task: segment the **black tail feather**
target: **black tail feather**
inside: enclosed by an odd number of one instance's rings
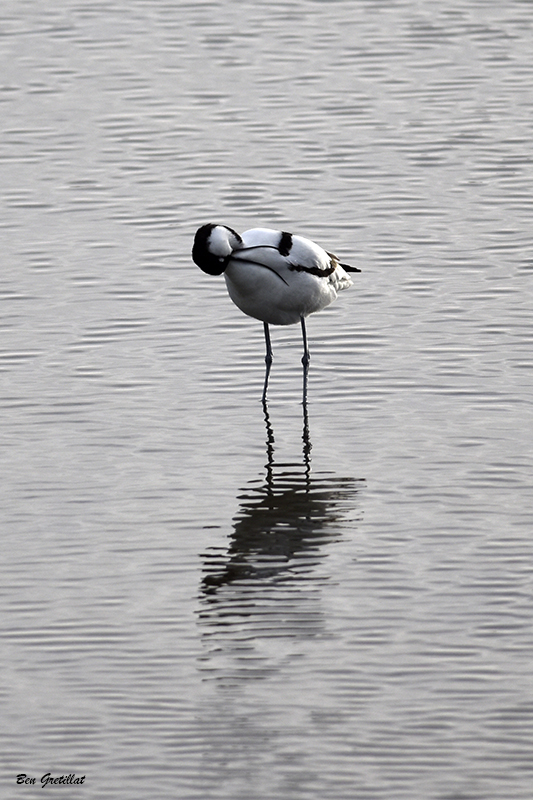
[[[362,272],[359,268],[351,266],[346,264],[340,263],[340,265],[345,271],[350,272]]]

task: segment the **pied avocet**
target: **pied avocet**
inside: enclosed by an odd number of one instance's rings
[[[246,314],[263,322],[266,345],[266,373],[262,400],[265,404],[272,357],[269,324],[282,325],[301,323],[304,351],[302,362],[304,366],[304,404],[306,400],[307,374],[309,359],[305,321],[307,316],[324,308],[336,299],[338,291],[349,287],[353,283],[346,272],[361,272],[358,268],[340,263],[337,257],[306,238],[282,231],[265,228],[251,229],[240,235],[228,226],[216,224],[204,224],[196,232],[192,253],[193,261],[206,273],[212,275],[224,274],[229,295],[235,304]]]

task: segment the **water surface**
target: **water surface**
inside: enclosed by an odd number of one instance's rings
[[[72,797],[281,800],[530,800],[533,775],[532,430],[532,10],[528,2],[379,2],[179,3],[113,0],[97,3],[25,1],[5,5],[1,33],[2,303],[0,361],[2,388],[2,645],[0,659],[5,796],[40,797],[43,773],[86,775]],[[228,300],[223,282],[202,274],[189,259],[195,229],[210,220],[242,230],[261,224],[306,234],[362,270],[352,289],[308,324],[312,356],[307,417],[302,406],[299,327],[273,329],[274,359],[267,416],[261,406],[264,348],[261,325],[243,316]],[[19,772],[38,778],[36,786],[15,786]]]

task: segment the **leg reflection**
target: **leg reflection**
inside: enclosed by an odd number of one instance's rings
[[[263,409],[266,432],[266,451],[267,461],[265,466],[267,474],[266,479],[266,485],[273,489],[275,460],[274,462],[275,442],[274,432],[269,413],[266,401],[263,401]],[[302,447],[304,474],[305,480],[309,481],[311,470],[311,458],[312,444],[310,438],[309,416],[307,402],[305,401],[303,405],[303,430],[302,435],[303,449]]]

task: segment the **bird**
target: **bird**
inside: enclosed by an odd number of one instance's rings
[[[266,369],[262,400],[266,406],[268,383],[273,357],[269,325],[288,325],[300,322],[304,349],[302,360],[304,371],[303,403],[307,403],[307,376],[310,357],[305,322],[307,316],[323,309],[335,300],[339,290],[346,289],[353,284],[348,273],[360,272],[360,269],[340,262],[336,256],[305,237],[269,228],[254,228],[240,234],[226,225],[210,223],[201,226],[196,232],[192,250],[192,259],[203,272],[213,276],[224,275],[229,296],[238,308],[247,315],[263,322],[266,347]]]

